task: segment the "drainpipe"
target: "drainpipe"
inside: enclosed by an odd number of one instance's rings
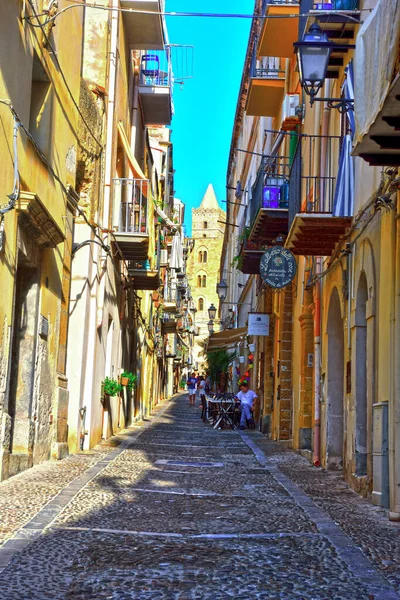
[[[393,491],[390,501],[389,519],[395,521],[400,521],[400,368],[395,368],[395,376],[394,412],[393,426],[394,454],[394,464]],[[395,260],[395,320],[394,343],[395,365],[399,365],[400,347],[400,192],[397,193],[396,231]]]
[[[111,35],[109,55],[108,93],[106,127],[106,140],[104,170],[104,191],[103,204],[102,225],[105,229],[109,229],[111,195],[112,173],[112,154],[114,131],[115,98],[116,86],[117,53],[118,37],[118,30],[119,12],[115,10],[111,14]],[[106,279],[104,271],[98,287],[97,320],[97,327],[101,327],[103,320],[103,313],[105,298],[105,291]],[[103,266],[103,270],[106,270],[106,264],[107,258],[103,251],[100,262]],[[119,8],[119,0],[111,0],[111,4],[112,8]]]
[[[320,402],[321,396],[321,280],[318,280],[315,286],[314,295],[314,440],[313,463],[318,468],[321,464],[321,453],[320,449],[321,443]],[[327,149],[327,138],[321,137],[320,172],[322,178],[326,171]],[[321,135],[327,136],[329,130],[330,110],[325,104],[322,120]],[[322,271],[322,257],[316,257],[316,261],[315,274],[318,276]],[[328,97],[330,93],[330,82],[326,82],[326,90]]]
[[[136,137],[137,130],[138,126],[137,121],[138,117],[139,95],[139,64],[138,58],[132,56],[132,61],[134,66],[133,85],[132,111],[131,114],[131,148],[134,155],[135,155]]]
[[[110,202],[111,194],[112,166],[112,154],[114,131],[114,121],[115,105],[116,83],[118,35],[119,12],[116,10],[111,12],[111,36],[109,56],[109,72],[108,91],[107,114],[107,119],[106,123],[107,129],[105,159],[105,182],[103,210],[103,226],[109,227]],[[112,8],[119,9],[119,0],[111,0],[111,4]]]

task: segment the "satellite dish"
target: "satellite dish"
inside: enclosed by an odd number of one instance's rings
[[[235,197],[239,199],[241,199],[243,193],[241,184],[240,180],[238,181],[237,182],[235,194]]]

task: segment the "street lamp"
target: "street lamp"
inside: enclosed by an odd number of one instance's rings
[[[218,296],[221,301],[224,301],[227,295],[227,292],[228,286],[225,280],[224,279],[220,279],[222,280],[217,284],[216,289]]]
[[[211,319],[208,323],[208,330],[210,334],[210,335],[214,333],[214,323]]]
[[[349,45],[343,46],[329,41],[327,34],[323,31],[317,23],[313,23],[304,35],[302,39],[294,43],[297,53],[297,59],[301,86],[310,98],[310,106],[316,101],[323,101],[327,102],[329,108],[338,108],[340,112],[345,112],[349,110],[354,110],[354,100],[350,100],[343,98],[316,98],[316,96],[324,84],[332,50],[350,49],[356,47]]]
[[[217,310],[213,303],[212,303],[210,307],[208,309],[208,314],[211,321],[213,321],[216,317]]]

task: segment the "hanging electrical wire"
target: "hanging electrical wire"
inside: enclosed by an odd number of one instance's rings
[[[70,191],[61,179],[48,160],[36,142],[36,141],[25,125],[24,125],[9,99],[0,99],[0,103],[7,106],[13,116],[14,120],[18,122],[18,131],[21,129],[32,144],[41,161],[44,163],[54,179],[58,182],[66,196],[71,197]],[[84,212],[79,206],[75,207],[80,216],[82,216],[95,235],[103,245],[104,250],[109,251],[108,246],[104,245],[102,239],[97,232],[98,226],[95,226],[89,221]],[[16,133],[14,129],[14,152],[17,148],[16,141]],[[19,186],[19,169],[18,171],[17,180]],[[16,167],[14,158],[14,160],[14,174]],[[18,160],[17,162],[17,169],[18,167]],[[15,201],[13,208],[15,208]]]
[[[251,14],[237,13],[214,13],[196,12],[174,11],[159,11],[112,7],[102,6],[96,3],[80,2],[76,2],[72,0],[68,0],[72,4],[59,10],[56,15],[48,16],[47,11],[36,15],[40,17],[44,16],[48,18],[46,23],[50,23],[67,11],[77,7],[92,8],[98,10],[111,11],[131,14],[156,15],[164,17],[181,17],[204,18],[235,19],[242,19],[246,20],[253,19],[261,19],[265,20],[278,18],[279,19],[297,19],[312,16],[316,16],[309,13],[297,14],[295,13],[283,15],[279,14],[263,15],[255,13]],[[345,11],[337,11],[327,10],[326,13],[329,14],[333,12],[337,15],[342,15],[358,24],[360,23],[359,19],[351,16]],[[371,12],[373,8],[363,8],[357,12]],[[23,17],[28,20],[30,17]],[[325,11],[320,11],[322,15]],[[35,28],[39,25],[33,25]]]
[[[57,53],[50,40],[45,28],[49,23],[54,22],[54,19],[62,12],[60,11],[41,23],[38,17],[42,15],[37,14],[32,0],[27,0],[34,14],[32,17],[24,17],[31,26],[41,28],[47,46],[52,52],[52,56],[57,66],[62,79],[70,97],[88,132],[101,149],[105,146],[97,139],[81,110],[71,90],[57,56]],[[29,19],[36,18],[38,24],[36,25]]]

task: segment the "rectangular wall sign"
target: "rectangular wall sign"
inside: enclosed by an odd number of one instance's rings
[[[269,315],[265,313],[248,313],[248,335],[263,336],[269,336]]]

